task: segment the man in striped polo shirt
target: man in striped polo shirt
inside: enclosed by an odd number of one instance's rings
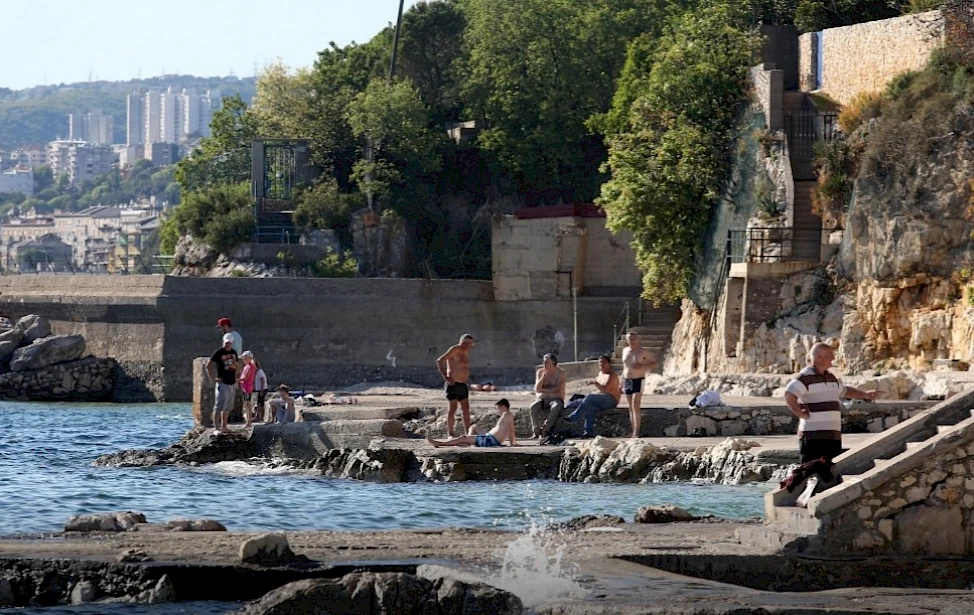
[[[831,459],[841,454],[841,398],[875,400],[881,392],[873,390],[868,392],[852,387],[844,386],[837,377],[828,371],[834,361],[834,351],[827,344],[819,342],[814,345],[809,353],[811,364],[799,373],[786,387],[785,400],[792,412],[800,418],[798,430],[801,464],[824,457]]]

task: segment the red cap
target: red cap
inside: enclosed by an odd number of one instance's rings
[[[219,319],[217,325],[217,327],[228,326],[232,326],[230,319],[224,317]]]

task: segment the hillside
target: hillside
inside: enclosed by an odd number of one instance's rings
[[[167,75],[146,79],[137,79],[121,82],[100,81],[42,86],[21,90],[0,89],[0,149],[8,149],[31,144],[42,144],[60,137],[68,137],[68,113],[85,113],[99,108],[114,118],[114,142],[121,143],[125,141],[126,96],[140,88],[192,87],[198,90],[218,88],[225,97],[238,93],[248,103],[253,96],[255,87],[254,78],[220,77],[197,77],[186,75]]]

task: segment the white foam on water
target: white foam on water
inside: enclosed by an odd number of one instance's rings
[[[312,470],[295,468],[280,464],[272,460],[262,460],[240,461],[236,460],[218,462],[210,465],[200,466],[200,469],[215,471],[222,474],[238,477],[261,476],[308,475],[314,475],[321,474]]]
[[[508,544],[499,558],[499,569],[472,571],[434,565],[422,565],[417,570],[417,575],[431,579],[448,576],[467,583],[480,582],[505,590],[519,597],[526,608],[531,609],[549,604],[581,599],[587,595],[587,591],[575,581],[576,567],[564,560],[567,545],[560,541],[556,533],[533,524],[530,529]]]

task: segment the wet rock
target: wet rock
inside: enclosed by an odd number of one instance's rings
[[[349,574],[337,580],[309,579],[290,583],[270,592],[238,613],[240,615],[291,615],[298,612],[304,615],[355,615],[366,613],[373,615],[454,615],[472,613],[488,613],[492,615],[514,615],[524,612],[520,599],[507,592],[480,583],[464,583],[448,577],[431,580],[404,573],[377,573],[363,572]]]
[[[11,607],[15,605],[15,598],[12,585],[8,579],[0,578],[0,607]]]
[[[174,583],[165,573],[158,581],[154,587],[144,591],[136,596],[134,602],[145,604],[156,604],[174,602],[176,598],[176,589]]]
[[[80,359],[84,353],[85,347],[84,337],[78,334],[45,337],[36,340],[29,345],[18,349],[13,352],[10,369],[15,372],[40,369],[56,364]]]
[[[74,531],[81,532],[97,531],[108,532],[131,531],[137,524],[146,523],[146,517],[141,513],[128,511],[126,512],[116,512],[79,515],[71,517],[65,525],[64,532],[70,532]]]
[[[466,583],[450,577],[443,577],[433,581],[433,589],[436,593],[436,600],[443,615],[463,615],[477,613],[502,615],[519,613],[523,612],[523,606],[520,599],[508,592],[483,583]]]
[[[173,519],[165,523],[166,527],[173,531],[227,531],[225,526],[219,522],[211,519],[195,519],[191,520],[183,519]]]
[[[73,588],[70,595],[70,603],[73,605],[85,604],[94,601],[97,596],[97,590],[91,582],[87,581],[80,581]]]
[[[322,456],[314,466],[326,476],[337,478],[348,478],[358,480],[384,483],[403,482],[407,481],[410,470],[415,470],[418,466],[418,462],[411,451],[400,449],[332,449]]]
[[[681,507],[671,504],[666,504],[662,505],[658,505],[642,507],[637,511],[634,517],[634,523],[667,523],[691,521],[695,518],[691,514]]]
[[[244,541],[241,545],[239,551],[239,558],[242,562],[269,565],[288,563],[298,558],[291,549],[284,533],[275,532],[260,535]]]
[[[18,320],[14,327],[22,331],[23,335],[24,343],[30,344],[39,339],[51,336],[52,332],[50,322],[45,317],[34,314],[30,314]]]
[[[612,527],[623,524],[626,522],[622,517],[614,515],[601,514],[599,515],[587,515],[576,517],[564,522],[556,523],[549,525],[549,528],[553,530],[560,530],[575,531],[597,527]]]
[[[238,434],[222,435],[214,434],[212,429],[197,428],[186,433],[180,441],[164,449],[153,449],[143,450],[131,449],[99,457],[92,464],[96,466],[115,467],[146,467],[167,464],[194,464],[247,459],[257,456],[256,448],[246,436]]]
[[[116,561],[120,563],[133,563],[150,561],[153,559],[145,551],[138,549],[127,549],[116,555]]]

